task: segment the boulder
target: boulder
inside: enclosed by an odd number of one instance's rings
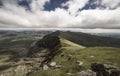
[[[117,67],[113,65],[102,64],[98,63],[93,63],[92,62],[91,67],[94,72],[96,72],[97,76],[120,76],[120,69]]]
[[[85,70],[87,71],[82,71],[78,73],[78,76],[96,76],[96,73],[91,70]]]
[[[120,70],[111,70],[110,76],[120,76]]]
[[[107,70],[112,69],[119,69],[117,66],[108,64],[104,64],[104,65]]]
[[[92,70],[96,72],[100,72],[98,71],[102,72],[100,71],[105,71],[105,68],[103,64],[97,63],[92,63],[91,66]]]

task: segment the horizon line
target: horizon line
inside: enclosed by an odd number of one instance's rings
[[[58,31],[56,30],[65,31],[69,31],[78,32],[91,33],[120,33],[120,29],[112,29],[98,28],[91,28],[93,29],[89,28],[0,28],[0,31]]]

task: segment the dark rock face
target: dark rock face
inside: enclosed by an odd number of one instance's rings
[[[97,74],[97,76],[108,76],[108,73],[107,73],[103,64],[93,63],[91,66],[92,70],[96,72]]]
[[[92,66],[91,67],[94,72],[96,72],[97,76],[120,76],[120,69],[116,67],[106,65],[98,63],[94,63],[90,65]]]
[[[29,74],[32,74],[30,73],[35,72],[39,70],[47,70],[49,67],[46,65],[45,64],[51,61],[52,58],[56,55],[57,55],[58,52],[59,54],[59,50],[61,43],[60,45],[60,41],[59,36],[56,35],[52,33],[53,34],[49,34],[43,37],[41,40],[33,42],[31,45],[31,47],[30,47],[28,52],[27,55],[27,56],[24,60],[25,63],[28,67],[28,65],[32,67],[28,69],[31,71],[29,72],[28,72],[26,76],[29,76]],[[59,67],[58,65],[57,67]]]
[[[112,70],[110,76],[120,76],[120,70]]]
[[[41,54],[44,52],[45,56],[46,55],[50,53],[55,49],[59,47],[60,47],[60,39],[57,35],[53,34],[49,34],[45,36],[41,39],[42,40],[37,41],[30,49],[28,53],[28,57],[29,57],[33,56],[31,57],[35,56],[39,57],[36,55]]]
[[[52,49],[59,45],[60,45],[60,40],[58,36],[52,35],[47,35],[43,37],[43,39],[37,42],[38,47],[49,48],[47,49]]]

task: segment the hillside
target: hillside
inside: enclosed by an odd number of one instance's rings
[[[66,47],[68,46],[71,47],[69,46],[74,47],[85,48],[84,46],[77,44],[68,40],[61,37],[60,39],[62,47]]]
[[[116,66],[118,69],[120,66],[120,62],[119,58],[120,58],[119,52],[120,54],[119,39],[117,38],[101,37],[93,35],[75,32],[66,32],[56,31],[43,37],[39,34],[36,36],[32,35],[28,36],[31,38],[29,38],[24,35],[17,37],[19,36],[5,36],[5,40],[4,38],[3,40],[4,36],[1,36],[1,46],[0,50],[1,54],[0,65],[0,75],[13,76],[84,76],[79,74],[80,73],[83,71],[89,70],[93,67],[90,66],[94,63],[100,63],[100,65],[106,64],[109,65],[115,66],[115,68],[111,67],[116,70]],[[104,39],[105,40],[108,39],[107,41],[111,41],[117,44],[112,44],[104,43]],[[15,46],[16,44],[18,49],[19,47],[19,50],[17,49],[12,50],[8,52],[9,49],[11,48],[15,48]],[[10,39],[9,42],[4,42],[7,44],[3,45],[2,44],[6,39],[6,38]],[[27,38],[30,39],[30,43],[26,43]],[[8,50],[4,50],[6,49],[1,47],[8,47]],[[40,39],[36,39],[36,37],[39,37],[40,35]],[[8,43],[12,43],[12,45],[7,45]],[[116,72],[120,73],[119,70],[118,71],[114,71]],[[117,75],[110,75],[113,76],[119,76]],[[91,41],[87,40],[90,38]],[[79,42],[82,40],[84,42]],[[21,49],[22,47],[26,49]],[[93,73],[96,73],[92,71],[90,71]],[[101,44],[100,42],[99,40],[101,40]],[[95,76],[97,75],[93,75],[91,76]],[[96,40],[91,40],[94,39]],[[24,44],[25,46],[22,45]],[[89,75],[84,75],[87,76]]]
[[[103,46],[105,47],[99,46],[99,47],[96,45],[94,45],[98,47],[86,47],[82,45],[80,45],[76,43],[72,42],[72,40],[70,41],[67,39],[65,39],[65,36],[68,35],[70,34],[71,36],[72,37],[71,33],[72,34],[75,34],[71,32],[67,33],[69,32],[55,32],[50,35],[52,35],[56,36],[56,35],[60,37],[61,44],[62,46],[56,51],[58,51],[60,52],[56,54],[50,61],[43,65],[50,67],[47,70],[41,70],[36,72],[32,72],[34,73],[30,74],[30,76],[50,76],[48,75],[55,76],[82,76],[78,74],[80,71],[91,69],[91,64],[94,63],[99,62],[97,63],[114,65],[118,67],[120,67],[120,63],[119,56],[120,58],[119,52],[120,54],[120,48],[112,47],[107,47]],[[55,64],[56,66],[51,67],[49,65],[52,63],[57,63]],[[79,62],[82,64],[80,65],[77,63],[75,62]],[[92,35],[88,35],[91,37],[92,37]],[[64,37],[63,34],[65,35]],[[100,36],[95,36],[98,37]],[[114,75],[117,76],[119,75]],[[105,38],[107,38],[106,36]],[[85,35],[86,37],[86,34]]]
[[[52,60],[52,61],[48,63],[48,65],[52,62],[56,62],[58,64],[56,65],[61,65],[61,67],[59,68],[51,67],[50,66],[48,70],[37,71],[37,72],[31,74],[30,76],[50,76],[48,75],[55,76],[68,76],[67,73],[69,73],[73,76],[81,76],[77,74],[79,73],[79,72],[83,70],[91,69],[91,67],[90,67],[92,63],[97,62],[104,64],[110,64],[115,65],[119,67],[120,67],[120,59],[119,61],[120,55],[119,56],[120,50],[119,52],[120,48],[104,47],[94,47],[82,49],[79,48],[78,50],[77,46],[75,49],[75,47],[73,48],[69,47],[65,47],[58,50],[62,51],[61,52],[61,53],[55,56]],[[80,66],[75,62],[78,61],[83,62],[83,64],[84,65]],[[70,60],[68,60],[70,54],[71,56],[72,55],[74,57]]]
[[[76,43],[87,47],[100,46],[117,47],[120,47],[120,38],[106,37],[98,36],[84,33],[78,32],[72,32],[68,31],[66,32],[56,31],[58,32],[54,32],[51,34],[57,35],[70,41]]]

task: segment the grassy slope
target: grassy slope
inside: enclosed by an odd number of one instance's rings
[[[81,48],[86,48],[84,46],[74,43],[66,39],[62,38],[60,38],[60,40],[62,44],[63,47],[68,47],[66,46],[70,47],[74,47]]]
[[[120,67],[120,58],[119,60],[120,56],[119,54],[120,52],[120,48],[106,47],[92,47],[86,48],[77,44],[71,42],[67,40],[62,38],[61,41],[63,42],[61,43],[65,45],[59,49],[61,52],[61,53],[55,56],[52,60],[54,63],[54,61],[61,65],[61,68],[60,69],[50,68],[48,69],[50,70],[44,71],[39,71],[30,75],[31,76],[66,76],[66,73],[70,72],[70,73],[74,74],[71,76],[77,76],[76,74],[82,70],[89,69],[90,69],[90,67],[91,63],[96,62],[105,63],[114,64]],[[83,62],[83,63],[82,67],[79,67],[76,62],[78,60]],[[68,55],[73,55],[73,59],[69,60],[68,59]],[[90,57],[93,56],[95,57]],[[66,45],[68,46],[65,46]]]
[[[78,32],[71,32],[67,31],[69,32],[60,32],[59,31],[59,36],[60,36],[68,40],[81,45],[88,47],[102,46],[115,47],[119,47],[120,43],[120,38],[105,37],[98,36],[84,33]],[[58,32],[54,32],[55,34],[58,33]]]

